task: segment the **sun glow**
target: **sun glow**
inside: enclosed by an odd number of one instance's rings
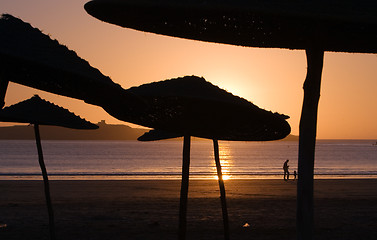
[[[222,175],[222,179],[225,180],[229,180],[231,177],[231,175]],[[217,181],[219,179],[217,175],[213,177],[216,179]]]

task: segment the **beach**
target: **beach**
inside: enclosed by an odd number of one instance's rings
[[[50,184],[55,216],[57,239],[177,239],[180,180],[109,180],[105,181],[95,180],[52,180]],[[231,239],[296,239],[295,220],[296,208],[296,181],[285,181],[278,179],[257,179],[237,180],[225,180],[227,195]],[[377,239],[377,179],[315,179],[315,239]],[[0,182],[0,239],[48,239],[48,220],[42,181],[11,180]],[[187,239],[223,239],[223,226],[218,184],[216,180],[191,180],[190,184],[187,217]]]

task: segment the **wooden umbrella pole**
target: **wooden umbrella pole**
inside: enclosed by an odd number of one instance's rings
[[[191,135],[184,135],[183,152],[182,174],[181,188],[180,199],[179,222],[179,238],[180,240],[184,240],[186,237],[186,229],[187,221],[186,217],[187,213],[187,201],[188,197],[189,179],[190,156]]]
[[[297,239],[302,240],[309,240],[313,238],[314,221],[313,210],[313,193],[315,148],[316,140],[317,118],[318,106],[320,95],[321,78],[323,65],[324,51],[319,47],[314,46],[310,48],[306,49],[307,63],[307,74],[304,86],[304,98],[299,130],[299,145],[298,168],[297,199]]]
[[[38,124],[34,124],[34,129],[35,133],[36,143],[38,151],[39,163],[42,173],[44,184],[44,188],[47,207],[48,211],[49,219],[49,223],[50,239],[55,240],[56,239],[55,235],[54,216],[51,200],[50,193],[48,177],[43,157],[43,155],[41,143],[39,130],[39,126]]]
[[[214,151],[215,160],[219,185],[220,191],[222,211],[223,216],[224,232],[224,238],[225,240],[229,240],[230,239],[229,232],[229,224],[227,208],[225,187],[222,175],[220,160],[219,155],[219,149],[218,140],[213,139]]]
[[[9,82],[8,80],[4,78],[2,73],[0,71],[0,109],[2,109],[4,107],[5,103],[5,98]]]

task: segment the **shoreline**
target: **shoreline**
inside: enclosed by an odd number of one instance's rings
[[[49,180],[54,181],[72,181],[70,180],[79,181],[111,181],[115,180],[119,181],[140,180],[147,180],[151,181],[160,180],[181,180],[181,174],[167,175],[163,174],[159,175],[132,175],[134,174],[126,175],[111,174],[107,175],[87,174],[85,175],[77,174],[69,174],[65,175],[55,174],[48,174]],[[377,179],[377,175],[373,174],[318,174],[313,176],[315,180],[338,180],[347,179],[351,180],[368,179],[372,180]],[[279,175],[274,174],[268,175],[259,175],[231,175],[224,181],[233,180],[279,180],[283,179],[283,174]],[[40,174],[19,175],[15,174],[0,174],[0,181],[38,181],[43,180],[42,175]],[[190,180],[217,180],[217,175],[210,176],[194,175],[190,175]],[[297,181],[297,179],[290,178],[289,181]]]
[[[50,180],[52,202],[55,213],[56,230],[58,239],[156,239],[177,239],[180,180]],[[235,180],[225,180],[230,226],[231,239],[280,239],[295,239],[296,181],[285,182],[281,179],[267,179]],[[318,179],[314,181],[315,213],[315,239],[350,240],[356,238],[366,240],[377,239],[377,179]],[[42,181],[10,180],[1,180],[0,185],[0,224],[7,224],[6,228],[0,228],[0,239],[24,239],[26,235],[31,239],[48,239],[47,211],[45,204]],[[187,239],[222,239],[222,221],[218,182],[214,179],[210,180],[191,181],[189,185]],[[251,226],[247,228],[243,227],[247,222]]]

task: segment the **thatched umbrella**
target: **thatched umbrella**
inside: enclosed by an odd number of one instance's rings
[[[39,159],[39,163],[42,173],[44,184],[44,188],[49,218],[50,239],[55,239],[54,217],[50,194],[48,178],[47,172],[44,161],[39,130],[39,125],[50,125],[78,129],[97,129],[98,126],[80,118],[67,110],[63,108],[46,101],[35,95],[34,97],[16,104],[0,110],[0,122],[10,122],[29,123],[34,125],[34,129]]]
[[[215,86],[201,78],[193,76],[186,77],[147,84],[127,90],[144,99],[151,108],[141,116],[154,122],[157,127],[139,138],[140,141],[150,141],[184,136],[181,192],[179,218],[179,239],[185,239],[186,233],[186,223],[187,201],[189,181],[190,149],[191,136],[213,139],[215,160],[220,190],[224,225],[224,233],[225,239],[229,239],[229,229],[224,182],[222,176],[219,152],[218,140],[247,141],[265,141],[281,139],[290,134],[290,126],[285,120],[287,116],[266,111],[245,100]]]
[[[0,61],[1,68],[0,75],[0,103],[3,103],[0,107],[4,106],[4,98],[7,86],[9,81],[42,90],[61,95],[82,100],[90,104],[101,106],[105,106],[113,104],[114,102],[119,103],[130,101],[137,102],[132,96],[125,94],[124,89],[119,85],[113,82],[109,77],[105,76],[97,69],[89,65],[87,61],[81,58],[73,51],[62,45],[56,40],[52,40],[49,35],[44,34],[38,29],[23,21],[8,14],[4,14],[0,16]]]
[[[188,1],[180,0],[92,0],[85,5],[86,11],[98,19],[125,27],[159,34],[205,41],[253,47],[300,49],[306,50],[308,68],[304,88],[304,99],[300,124],[299,156],[298,163],[299,175],[297,193],[297,217],[298,239],[311,239],[313,231],[313,191],[314,157],[316,134],[317,116],[324,51],[367,53],[377,53],[377,2],[368,0],[320,0],[292,1],[270,0],[261,1],[257,0],[192,0]]]
[[[203,78],[195,76],[187,76],[179,78],[172,79],[143,85],[127,89],[126,92],[130,93],[144,101],[146,107],[137,112],[119,111],[113,113],[109,111],[112,115],[125,121],[164,131],[176,133],[183,135],[187,132],[192,136],[211,139],[248,141],[249,140],[260,141],[277,139],[285,137],[290,131],[289,124],[284,120],[286,116],[266,111],[258,107],[246,100],[236,96],[208,82]],[[207,119],[218,119],[212,122]]]

